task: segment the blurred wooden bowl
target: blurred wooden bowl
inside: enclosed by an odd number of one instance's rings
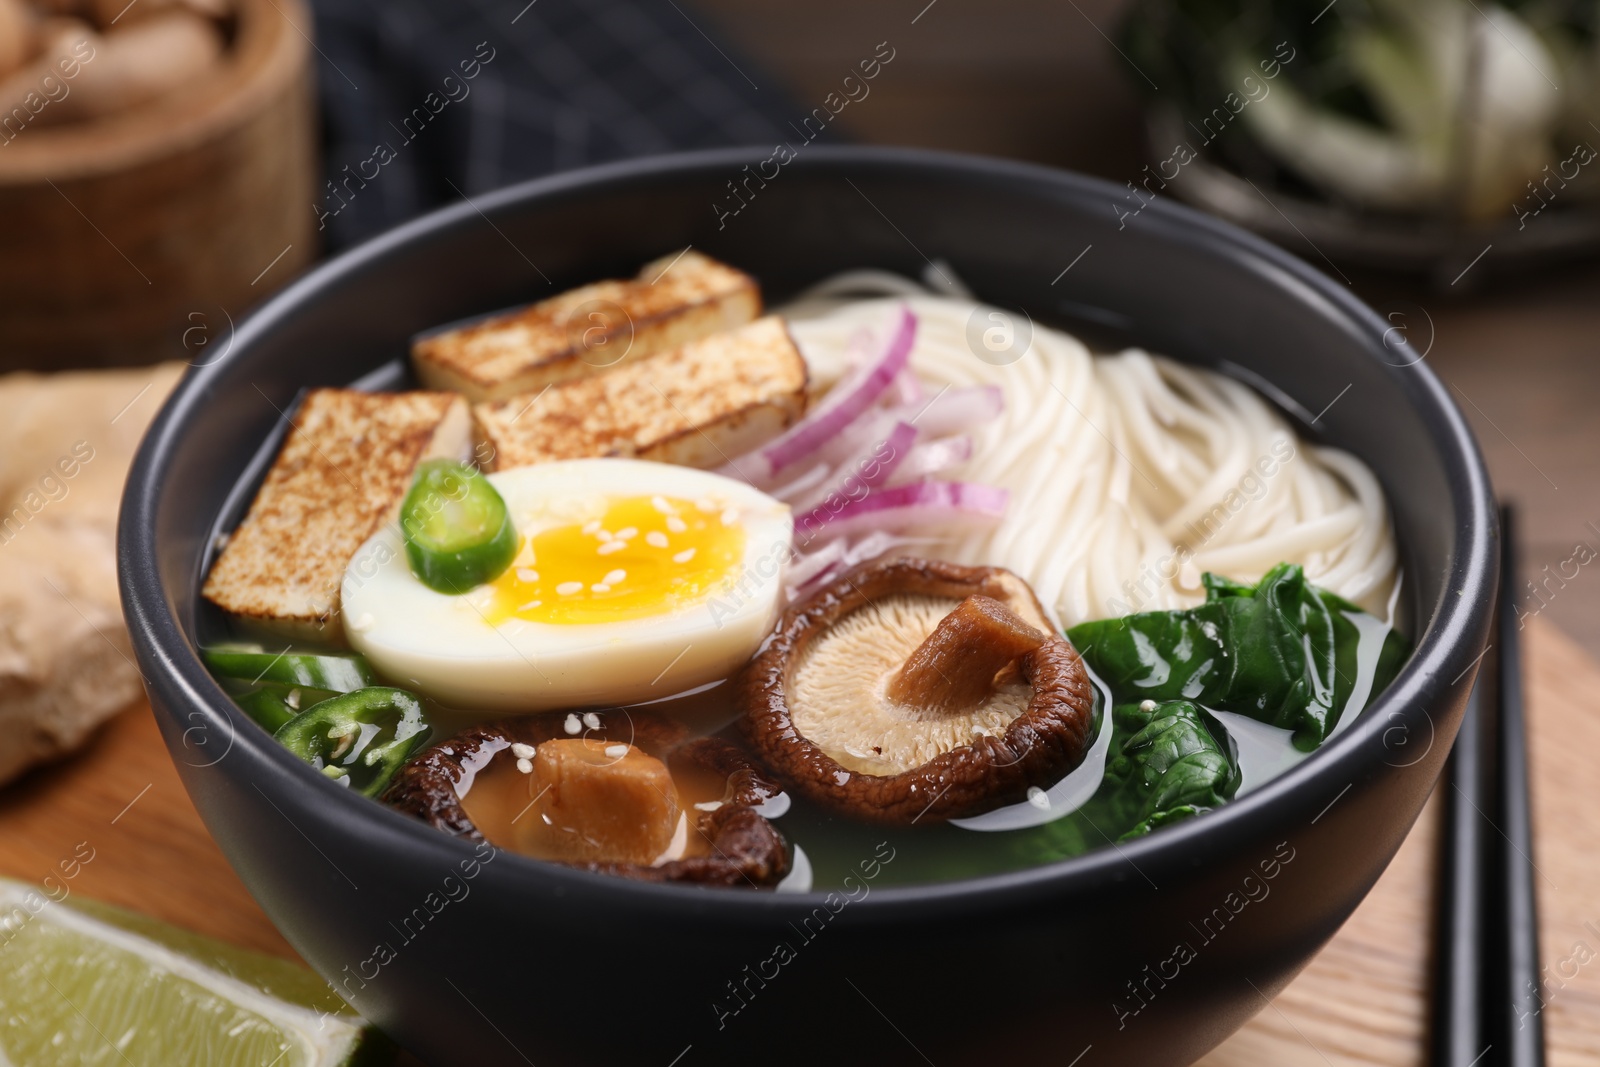
[[[201,359],[212,344],[220,345],[240,313],[291,277],[314,256],[315,111],[309,67],[311,17],[302,0],[236,0],[225,60],[187,87],[122,114],[82,123],[26,126],[0,145],[0,369],[146,363],[161,358]]]

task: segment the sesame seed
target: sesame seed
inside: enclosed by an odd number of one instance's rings
[[[695,556],[696,552],[695,548],[690,548],[675,554],[672,558],[675,563],[687,563]]]
[[[597,550],[598,554],[603,556],[611,554],[617,551],[621,551],[627,547],[627,542],[620,540],[613,540],[600,545]]]
[[[535,754],[536,750],[534,746],[525,743],[517,742],[510,746],[513,755],[521,759],[531,759]]]
[[[669,531],[673,533],[683,533],[688,530],[688,526],[686,522],[675,515],[668,517],[666,524]]]
[[[539,608],[543,604],[542,600],[533,600],[518,606],[517,611],[527,611]]]
[[[590,590],[595,593],[609,593],[611,590],[611,585],[604,583],[596,583],[590,586]]]
[[[615,744],[609,746],[604,750],[607,758],[618,759],[626,755],[630,747],[625,744]]]
[[[536,583],[539,579],[539,574],[536,570],[528,568],[517,568],[516,573],[519,580],[526,583]]]
[[[588,712],[583,714],[582,721],[588,728],[597,730],[601,728],[601,722],[599,716],[594,712]]]
[[[614,535],[617,539],[625,541],[633,538],[637,536],[638,532],[637,528],[630,526],[619,531]]]
[[[526,757],[517,759],[516,766],[518,771],[524,774],[531,774],[533,767],[532,762]]]
[[[556,588],[557,593],[562,596],[568,596],[575,595],[583,590],[583,583],[576,581],[567,581],[559,584]]]
[[[601,521],[597,520],[591,520],[583,525],[581,532],[586,535],[592,535],[601,529]]]
[[[734,508],[728,508],[722,512],[720,518],[723,525],[733,525],[738,522],[740,515],[739,511]]]
[[[656,548],[667,548],[669,543],[667,536],[663,533],[659,531],[650,531],[645,536],[645,542],[649,545]]]
[[[607,542],[614,540],[616,536],[611,532],[605,529],[601,529],[596,532],[596,536],[602,541]]]
[[[719,506],[715,501],[708,498],[702,498],[696,501],[696,507],[703,512],[714,512],[719,510]]]
[[[577,714],[571,713],[566,718],[564,724],[564,731],[571,736],[577,734],[582,730],[583,726]]]
[[[698,802],[693,805],[696,810],[707,812],[714,811],[723,806],[723,801],[719,800],[704,802]]]
[[[614,585],[619,584],[626,579],[626,572],[621,569],[616,569],[607,573],[602,579],[603,584]]]
[[[651,502],[653,507],[660,512],[667,515],[673,515],[675,510],[671,504],[663,497],[658,495],[652,497]]]
[[[1158,706],[1156,701],[1150,699],[1146,699],[1140,703],[1140,711],[1147,713],[1154,712]]]

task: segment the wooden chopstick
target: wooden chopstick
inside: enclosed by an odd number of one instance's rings
[[[1486,977],[1492,982],[1487,1019],[1494,1027],[1485,1037],[1498,1048],[1489,1061],[1512,1067],[1544,1067],[1545,1055],[1539,944],[1527,737],[1523,698],[1523,669],[1519,621],[1515,610],[1518,573],[1515,518],[1509,505],[1501,511],[1501,573],[1498,615],[1497,726],[1495,738],[1497,791],[1493,810],[1500,846],[1491,852],[1491,882],[1497,898],[1487,914],[1486,938],[1493,945]]]

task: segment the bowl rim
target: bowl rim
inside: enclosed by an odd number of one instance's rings
[[[320,789],[320,817],[358,825],[370,846],[399,856],[432,853],[449,863],[473,855],[473,845],[326,781],[245,717],[208,674],[170,607],[156,567],[155,516],[166,482],[166,468],[190,423],[202,416],[213,378],[329,284],[359,273],[397,249],[459,227],[493,222],[495,212],[576,193],[738,167],[771,154],[767,148],[746,146],[671,153],[607,163],[529,180],[436,209],[372,238],[317,266],[266,301],[241,322],[225,355],[186,373],[151,424],[131,464],[119,516],[117,554],[123,610],[157,718],[168,717],[183,739],[197,731],[229,739],[223,758],[271,802],[260,783],[270,778],[303,791]],[[1384,774],[1384,762],[1372,749],[1400,730],[1405,738],[1427,726],[1427,748],[1403,768],[1425,759],[1442,731],[1426,707],[1479,663],[1498,571],[1496,519],[1486,468],[1466,421],[1435,374],[1421,360],[1389,371],[1411,373],[1400,385],[1439,451],[1453,498],[1456,545],[1447,559],[1444,589],[1398,678],[1344,731],[1300,764],[1227,805],[1139,840],[1009,872],[875,889],[857,905],[906,919],[943,913],[953,901],[999,909],[1103,888],[1142,877],[1187,872],[1206,841],[1261,839],[1272,823],[1320,819],[1356,782]],[[1243,229],[1167,198],[1157,198],[1130,225],[1160,228],[1163,239],[1198,246],[1266,276],[1299,302],[1320,302],[1380,343],[1389,325],[1350,291],[1295,256]],[[810,911],[838,891],[815,889],[804,893],[722,892],[709,910],[704,887],[637,882],[546,863],[502,849],[493,875],[678,917],[714,915],[730,924],[756,922],[778,910]],[[786,164],[806,170],[921,175],[964,183],[1119,199],[1123,189],[1109,181],[1038,164],[944,151],[898,147],[817,145]],[[173,730],[162,731],[175,762]]]

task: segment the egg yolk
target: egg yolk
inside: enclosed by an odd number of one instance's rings
[[[512,618],[551,624],[582,624],[612,622],[658,615],[699,603],[736,582],[744,554],[745,536],[738,509],[714,500],[693,501],[659,496],[637,496],[608,500],[604,514],[585,523],[549,527],[527,538],[513,566],[490,584],[495,592],[488,619],[496,624]]]

